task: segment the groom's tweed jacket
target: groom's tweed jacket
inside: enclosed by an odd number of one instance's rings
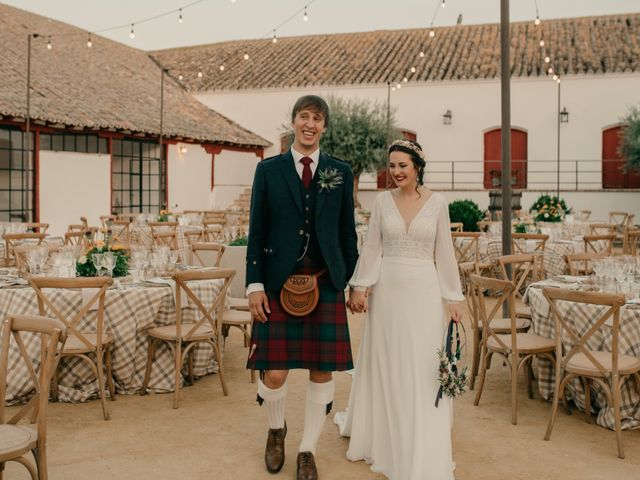
[[[295,168],[292,155],[290,151],[260,162],[257,167],[253,183],[247,256],[246,279],[247,285],[253,283],[263,283],[266,291],[278,291],[288,276],[294,271],[298,258],[303,250],[307,232],[314,234],[333,286],[337,290],[343,290],[354,271],[358,256],[354,217],[353,186],[353,175],[348,165],[339,159],[321,153],[314,177],[314,185],[316,185],[319,174],[330,169],[338,170],[342,178],[342,183],[331,190],[317,188],[315,199],[315,217],[312,222],[305,214],[304,199],[301,194],[301,181]],[[315,232],[309,232],[310,228],[314,228]]]

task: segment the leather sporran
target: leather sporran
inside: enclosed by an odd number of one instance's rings
[[[308,315],[314,311],[318,303],[320,294],[318,283],[318,278],[328,270],[324,269],[315,274],[296,274],[289,276],[283,285],[280,294],[280,302],[283,309],[290,315],[300,317]]]

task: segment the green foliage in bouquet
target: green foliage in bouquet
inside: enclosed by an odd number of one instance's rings
[[[81,277],[96,277],[96,269],[92,259],[92,254],[96,253],[98,254],[110,251],[116,255],[116,263],[113,272],[113,277],[122,277],[128,275],[128,257],[125,250],[117,246],[110,247],[102,245],[94,247],[87,252],[77,260],[76,267],[77,275]]]
[[[478,231],[477,223],[484,218],[484,213],[475,202],[469,199],[462,200],[455,200],[448,205],[449,211],[450,221],[455,223],[460,222],[464,225],[464,231],[471,232]]]
[[[247,246],[248,244],[248,239],[246,236],[242,236],[235,239],[229,243],[229,246]]]
[[[439,365],[438,380],[442,390],[442,394],[451,398],[455,398],[459,396],[467,390],[468,372],[468,368],[464,367],[461,371],[457,371],[457,361],[460,357],[460,352],[456,352],[456,355],[453,360],[448,357],[444,349],[440,349],[436,352],[439,358]]]
[[[160,210],[158,217],[158,222],[168,222],[169,220],[169,212],[166,210]]]
[[[530,209],[530,211],[534,216],[534,221],[541,222],[561,222],[566,214],[570,213],[571,209],[567,207],[565,201],[561,198],[544,194],[539,196]]]
[[[526,226],[526,224],[522,223],[518,223],[515,227],[515,233],[527,233]]]

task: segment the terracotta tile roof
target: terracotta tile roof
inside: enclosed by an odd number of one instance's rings
[[[23,118],[26,114],[27,37],[30,32],[37,32],[44,35],[32,41],[31,98],[31,118],[49,123],[93,129],[113,129],[155,135],[159,133],[161,69],[149,54],[101,37],[93,36],[93,47],[87,48],[87,33],[75,27],[5,5],[0,4],[0,115]],[[166,136],[243,146],[269,146],[270,142],[245,129],[199,102],[168,75],[165,79],[165,102],[163,131]],[[52,35],[52,50],[46,48],[48,34]]]
[[[499,24],[479,25],[465,25],[437,28],[435,38],[430,38],[428,29],[368,32],[279,38],[275,45],[270,39],[237,41],[157,51],[151,53],[176,75],[183,74],[183,84],[191,91],[254,89],[333,85],[376,84],[399,81],[406,75],[410,81],[489,79],[499,76]],[[511,60],[513,76],[522,77],[546,75],[544,56],[549,55],[553,59],[551,65],[562,74],[594,74],[640,71],[640,13],[632,14],[547,20],[537,27],[531,21],[512,24]],[[543,50],[538,44],[543,34],[546,45]],[[226,65],[223,73],[218,69],[221,61]],[[203,79],[196,78],[199,70],[203,71]],[[423,59],[418,56],[421,49],[426,53]],[[249,60],[242,59],[245,52],[251,56]],[[409,72],[412,66],[416,67],[416,73]]]

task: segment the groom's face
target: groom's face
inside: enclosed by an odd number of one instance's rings
[[[294,144],[294,148],[301,153],[306,154],[310,154],[319,148],[320,139],[325,130],[325,121],[323,113],[309,109],[304,109],[297,112],[292,123],[292,127],[295,135]]]

